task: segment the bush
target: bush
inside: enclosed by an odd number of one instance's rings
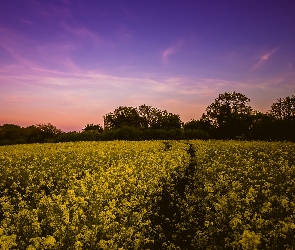
[[[114,134],[115,134],[117,130],[115,129],[106,129],[108,130],[104,130],[104,131],[101,135],[101,140],[104,141],[110,141],[114,140]]]
[[[57,135],[57,137],[52,141],[57,142],[62,142],[79,141],[95,141],[100,139],[101,137],[101,135],[97,133],[91,131],[75,132],[75,131],[73,132],[64,133]]]
[[[206,140],[210,138],[210,134],[205,131],[199,129],[195,130],[192,130],[188,129],[190,130],[185,130],[184,133],[185,139],[191,140],[198,139]]]
[[[0,145],[10,145],[15,144],[13,142],[7,139],[2,139],[4,140],[0,140]]]
[[[114,135],[114,139],[119,140],[132,140],[130,141],[136,140],[140,140],[140,131],[137,129],[133,127],[124,127],[115,131]]]
[[[180,140],[184,139],[184,134],[182,129],[172,129],[168,130],[162,129],[148,129],[142,131],[141,139],[144,140]]]

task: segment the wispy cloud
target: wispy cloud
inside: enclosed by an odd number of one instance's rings
[[[74,27],[67,24],[66,22],[62,21],[61,23],[60,21],[60,26],[63,30],[71,33],[78,37],[85,39],[89,39],[93,41],[96,45],[113,45],[113,42],[110,41],[103,38],[96,33],[85,27]]]
[[[41,17],[46,18],[52,18],[57,19],[55,18],[60,18],[64,19],[65,18],[69,18],[72,16],[71,13],[70,9],[66,7],[62,7],[57,5],[52,4],[52,0],[47,3],[37,1],[33,1],[34,8],[35,10]]]
[[[61,70],[74,71],[79,69],[75,65],[75,63],[71,60],[70,53],[75,50],[77,46],[70,41],[64,41],[57,38],[54,42],[48,43],[41,43],[34,40],[16,31],[10,30],[11,29],[0,28],[0,45],[10,56],[14,60],[10,64],[2,65],[2,69],[12,65],[17,66],[20,68],[26,68],[26,70],[29,68],[46,68],[46,65],[54,65],[50,67],[58,68]]]
[[[60,22],[60,25],[65,31],[70,32],[75,35],[82,37],[90,38],[98,42],[102,42],[102,39],[95,33],[84,27],[72,27],[68,25],[68,24],[64,22]]]
[[[133,33],[127,26],[122,24],[122,25],[119,26],[115,31],[115,36],[120,39],[120,40],[125,42],[130,40],[132,38],[133,34]]]
[[[204,78],[200,78],[178,77],[170,77],[172,78],[167,78],[161,81],[151,81],[149,85],[145,87],[151,90],[156,93],[159,92],[176,95],[183,96],[195,96],[199,95],[206,96],[210,96],[217,92],[220,88],[227,87],[238,84],[235,82],[218,79]]]
[[[184,43],[184,42],[185,41],[181,40],[179,41],[174,45],[167,48],[162,52],[162,62],[166,64],[167,63],[169,62],[169,56],[173,54],[178,52],[182,47]]]
[[[21,18],[20,21],[25,24],[32,25],[32,22],[27,19]]]
[[[14,110],[0,110],[0,116],[6,118],[5,122],[13,122],[17,124],[28,115],[35,118],[37,122],[50,122],[59,127],[60,123],[64,127],[68,124],[74,125],[76,130],[88,123],[93,122],[93,117],[98,117],[97,122],[102,124],[102,116],[121,105],[136,106],[145,103],[161,109],[165,109],[169,112],[180,114],[184,122],[193,118],[198,119],[208,106],[221,93],[234,90],[245,94],[250,98],[249,93],[262,93],[266,88],[279,89],[281,83],[285,77],[276,80],[272,79],[266,80],[261,83],[261,79],[251,82],[243,81],[239,82],[212,78],[191,78],[182,76],[155,78],[120,77],[115,74],[106,74],[95,70],[89,71],[74,65],[74,70],[70,72],[64,72],[60,70],[52,70],[40,67],[36,68],[0,68],[0,81],[1,85],[0,100],[0,105],[8,106],[17,110],[22,110],[22,113],[17,111],[18,119],[9,116]],[[67,123],[63,121],[64,125],[59,122],[67,117]],[[269,108],[267,103],[265,109]]]
[[[29,41],[29,39],[23,39],[24,37],[22,36],[17,32],[4,28],[0,28],[0,46],[14,59],[16,64],[18,64],[22,66],[33,66],[34,64],[23,55],[28,52],[27,51],[28,46],[29,47],[33,47],[32,45],[32,41]]]
[[[272,56],[278,49],[279,48],[275,48],[273,49],[268,51],[260,55],[259,56],[256,62],[252,67],[253,70],[255,70],[259,69],[265,65],[267,61],[269,61]]]

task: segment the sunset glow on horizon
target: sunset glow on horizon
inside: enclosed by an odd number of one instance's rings
[[[251,99],[250,106],[265,113],[277,99],[295,94],[295,4],[294,0],[278,1],[214,1],[166,0],[161,1],[109,0],[46,0],[42,1],[28,0],[0,1],[0,125],[10,123],[26,126],[42,123],[50,123],[64,131],[79,131],[90,123],[103,125],[103,116],[121,106],[138,106],[144,104],[179,115],[184,122],[194,119],[199,119],[206,109],[220,93],[238,91]]]

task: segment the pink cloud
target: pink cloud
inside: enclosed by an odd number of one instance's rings
[[[0,28],[0,45],[14,60],[13,65],[22,68],[30,68],[34,69],[47,67],[44,65],[53,65],[57,68],[69,71],[77,71],[78,69],[74,62],[71,59],[69,53],[78,47],[69,41],[66,42],[58,40],[54,41],[54,43],[41,44],[25,36],[18,32],[11,30]],[[6,69],[9,65],[5,65]]]
[[[272,56],[278,49],[279,48],[275,48],[273,49],[268,51],[259,56],[256,63],[252,66],[252,69],[255,70],[259,69],[264,66],[267,61],[269,61]]]
[[[117,69],[108,74],[98,70],[85,70],[73,61],[68,52],[77,49],[71,41],[65,42],[58,40],[53,43],[41,44],[19,33],[8,30],[0,29],[0,45],[4,48],[16,59],[16,63],[0,66],[0,105],[6,109],[0,109],[0,122],[30,125],[37,123],[51,123],[62,129],[80,130],[88,123],[102,123],[104,115],[121,105],[132,106],[138,106],[144,103],[180,115],[183,121],[199,118],[207,106],[211,104],[218,95],[227,91],[237,91],[243,93],[250,98],[256,95],[256,99],[267,89],[276,92],[280,88],[285,92],[277,96],[286,96],[294,90],[294,74],[284,75],[277,79],[272,78],[264,81],[257,79],[252,82],[241,82],[210,78],[198,78],[179,76],[169,77],[159,76],[155,73],[144,73],[134,77],[134,67],[122,65],[122,70],[126,72],[127,77],[118,76]],[[94,32],[82,28],[68,27],[70,32],[80,37],[96,36]],[[183,42],[179,42],[163,51],[163,59],[169,61],[169,57],[180,50]],[[268,61],[275,52],[270,51],[260,56],[261,60]],[[55,62],[57,67],[48,67],[46,62]],[[288,86],[281,87],[283,82],[289,82]],[[269,108],[271,103],[267,103],[265,110]],[[39,57],[31,56],[35,54]]]
[[[93,32],[83,27],[71,27],[67,24],[64,22],[60,22],[60,26],[66,31],[70,32],[75,35],[82,37],[89,37],[98,41],[100,41],[100,38]]]
[[[183,97],[184,99],[193,96],[197,96],[202,95],[203,97],[207,96],[211,96],[218,92],[221,88],[233,85],[233,82],[219,79],[209,79],[211,78],[204,79],[184,77],[170,77],[172,78],[167,78],[160,81],[151,81],[149,85],[146,86],[146,88],[154,93],[164,94],[172,96],[176,94],[181,98]]]
[[[66,23],[62,21],[61,23],[60,21],[60,27],[64,30],[73,34],[77,36],[77,37],[89,39],[93,41],[96,45],[113,45],[113,42],[109,41],[108,41],[100,36],[94,32],[84,27],[74,27],[70,26]]]
[[[184,123],[192,118],[196,119],[200,118],[206,107],[211,104],[220,93],[234,90],[246,94],[252,101],[252,96],[260,94],[267,88],[273,88],[273,85],[282,79],[265,81],[260,85],[262,79],[258,79],[254,82],[237,82],[211,78],[197,79],[180,76],[160,79],[125,77],[120,77],[113,74],[103,74],[98,71],[88,71],[81,68],[73,73],[55,71],[44,68],[15,70],[11,69],[6,71],[2,69],[0,76],[0,82],[6,85],[1,86],[0,99],[0,105],[10,108],[0,110],[0,116],[4,122],[30,125],[36,123],[45,123],[49,122],[62,129],[71,130],[80,130],[88,123],[102,123],[104,115],[121,105],[132,106],[138,106],[144,103],[174,113],[179,114]],[[289,91],[295,88],[290,85]],[[268,102],[265,109],[270,108]]]
[[[29,41],[29,39],[26,39],[18,33],[8,29],[0,28],[0,46],[15,60],[17,64],[19,64],[23,66],[28,66],[30,67],[34,65],[31,61],[26,58],[27,57],[22,55],[27,52],[27,47],[32,47],[32,41]]]
[[[169,56],[173,54],[178,52],[180,50],[184,43],[184,41],[180,40],[182,41],[179,41],[174,45],[170,47],[169,47],[162,52],[162,62],[166,64],[167,63],[169,62]]]

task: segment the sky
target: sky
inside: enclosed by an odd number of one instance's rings
[[[50,123],[64,131],[79,131],[90,123],[103,125],[103,116],[121,106],[137,107],[144,104],[179,115],[182,121],[186,122],[192,119],[199,119],[206,109],[220,94],[236,91],[249,97],[252,108],[266,113],[277,99],[295,95],[295,0],[249,0],[245,1],[227,0],[44,0],[0,0],[0,125],[11,123],[23,126],[45,123]]]

